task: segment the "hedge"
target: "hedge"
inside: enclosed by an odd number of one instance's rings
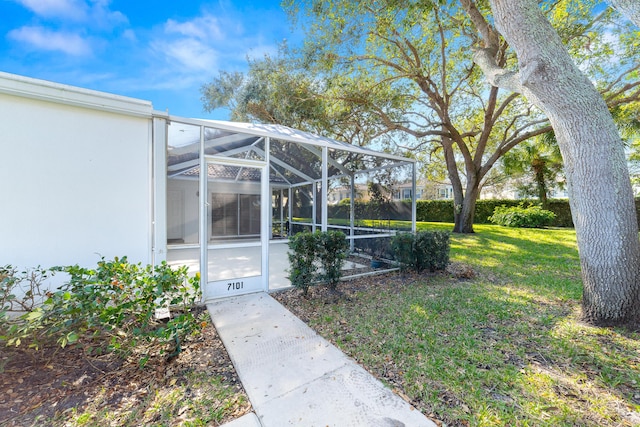
[[[368,203],[355,202],[356,218],[374,218],[396,220],[408,220],[411,216],[411,203],[407,201],[396,201],[388,204],[386,208],[378,211]],[[453,200],[418,200],[416,206],[417,221],[424,222],[454,222],[454,215]],[[526,207],[539,204],[538,200],[513,200],[487,199],[477,201],[474,223],[479,224],[491,224],[489,218],[497,206],[505,206],[509,207],[522,205]],[[547,209],[553,212],[556,216],[552,226],[557,227],[573,227],[573,223],[568,199],[549,199]],[[345,204],[329,206],[329,218],[349,218],[349,205]],[[639,219],[638,224],[640,228],[640,197],[635,202]]]
[[[440,222],[453,222],[453,200],[419,200],[417,203],[417,221]],[[496,207],[502,206],[513,207],[520,206],[521,204],[525,207],[538,204],[538,200],[515,200],[487,199],[477,201],[474,223],[479,224],[491,224],[489,218],[493,213]],[[573,224],[568,200],[564,199],[553,199],[549,201],[547,209],[555,213],[556,218],[552,226],[561,227],[573,227]]]

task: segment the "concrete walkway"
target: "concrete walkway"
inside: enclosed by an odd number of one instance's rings
[[[329,426],[436,426],[430,420],[403,400],[330,343],[321,337],[266,293],[258,293],[221,300],[207,305],[210,314],[251,402],[255,413],[230,423],[232,427]]]

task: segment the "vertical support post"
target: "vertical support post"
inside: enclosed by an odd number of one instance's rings
[[[293,191],[291,187],[289,187],[288,190],[288,217],[289,225],[288,229],[287,236],[288,237],[292,235],[292,231],[293,225],[292,223],[293,219],[292,213],[293,215],[293,201],[292,197],[293,195]]]
[[[270,225],[271,215],[271,198],[269,177],[270,157],[270,139],[268,136],[265,140],[264,152],[265,150],[264,158],[265,164],[262,169],[261,180],[261,242],[262,264],[261,269],[263,284],[263,288],[266,293],[269,289],[269,247],[271,230],[266,228]]]
[[[416,181],[416,163],[412,161],[412,232],[415,233],[416,231],[416,216],[417,212]]]
[[[354,240],[355,232],[354,228],[355,226],[355,198],[356,194],[355,187],[355,177],[353,173],[350,176],[350,251],[353,252],[355,251],[355,238]]]
[[[208,280],[208,205],[207,185],[208,175],[208,166],[205,159],[204,142],[204,127],[200,125],[200,165],[199,188],[199,203],[200,211],[199,232],[200,254],[200,282],[203,299],[206,297],[205,291]]]
[[[321,208],[321,222],[322,220],[321,229],[323,232],[327,232],[328,218],[328,147],[324,146],[322,150],[322,167]]]
[[[317,215],[316,211],[317,205],[317,196],[316,198],[317,190],[317,181],[312,182],[312,207],[313,205],[312,212],[312,231],[314,232],[316,231],[317,223]]]
[[[152,264],[157,265],[166,260],[167,242],[167,165],[166,161],[167,155],[167,120],[163,118],[153,117],[152,140],[152,154],[153,158],[152,169],[153,184],[152,193],[153,200],[152,211]]]
[[[284,191],[281,187],[280,192],[280,229],[280,237],[282,237],[284,233],[283,234],[284,228]]]

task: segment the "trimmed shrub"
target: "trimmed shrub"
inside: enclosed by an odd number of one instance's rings
[[[393,237],[391,245],[394,255],[394,259],[399,262],[402,268],[410,268],[418,272],[425,270],[433,271],[445,269],[449,263],[450,245],[450,236],[448,232],[438,231],[422,231],[415,234],[407,233],[400,233]]]
[[[317,238],[317,234],[308,231],[296,234],[290,237],[288,243],[289,250],[287,254],[289,262],[289,279],[294,287],[302,290],[304,295],[307,295],[310,285],[315,281],[317,268],[314,263],[318,245]]]
[[[345,237],[345,234],[339,231],[330,231],[326,232],[317,232],[317,240],[318,244],[317,253],[323,272],[319,277],[320,280],[328,285],[331,290],[335,290],[337,284],[340,280],[342,276],[342,269],[349,250],[349,244]]]
[[[454,209],[452,200],[418,200],[416,209],[417,217],[417,221],[432,222],[454,222]],[[474,217],[474,223],[479,224],[487,224],[492,223],[490,218],[493,214],[496,207],[504,206],[511,207],[517,207],[521,205],[525,207],[534,206],[538,204],[537,200],[512,200],[485,199],[477,201]],[[573,227],[571,212],[568,199],[550,199],[548,202],[548,210],[552,211],[556,216],[550,226],[563,227]],[[640,213],[640,198],[636,202],[637,209]]]
[[[289,278],[293,286],[302,290],[304,295],[308,294],[309,287],[313,284],[318,282],[327,284],[334,291],[342,276],[342,267],[349,251],[349,244],[346,239],[344,233],[337,231],[329,231],[325,232],[317,231],[313,233],[307,232],[296,234],[289,239],[289,250],[288,254],[289,264]],[[322,272],[318,274],[318,265],[322,267]]]
[[[500,206],[495,208],[494,214],[489,219],[495,224],[511,227],[532,228],[540,228],[551,225],[556,216],[553,212],[543,209],[539,206],[535,206],[523,207],[524,206],[512,207]]]
[[[416,264],[416,256],[414,248],[415,242],[415,235],[411,233],[399,233],[391,238],[391,251],[393,255],[393,259],[398,262],[401,271],[408,269],[414,269]]]
[[[572,213],[570,208],[568,199],[552,199],[548,200],[546,209],[553,212],[556,216],[551,226],[560,227],[564,227],[573,228],[574,226],[572,218]]]
[[[417,221],[428,222],[454,222],[454,205],[453,200],[418,200],[416,203],[416,213]]]
[[[438,270],[444,270],[449,262],[450,244],[449,233],[440,231],[432,231],[430,232],[424,231],[416,233],[415,251],[416,253],[416,270],[421,271],[427,269],[432,272]]]

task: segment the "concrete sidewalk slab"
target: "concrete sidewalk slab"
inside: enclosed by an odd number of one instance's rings
[[[246,414],[241,417],[229,422],[222,425],[222,427],[262,427],[262,426],[255,413],[251,412]]]
[[[385,386],[330,343],[321,337],[266,293],[258,293],[216,301],[207,305],[209,311],[218,332],[227,350],[259,420],[264,427],[278,427],[287,425],[312,426],[433,426],[436,425]]]

